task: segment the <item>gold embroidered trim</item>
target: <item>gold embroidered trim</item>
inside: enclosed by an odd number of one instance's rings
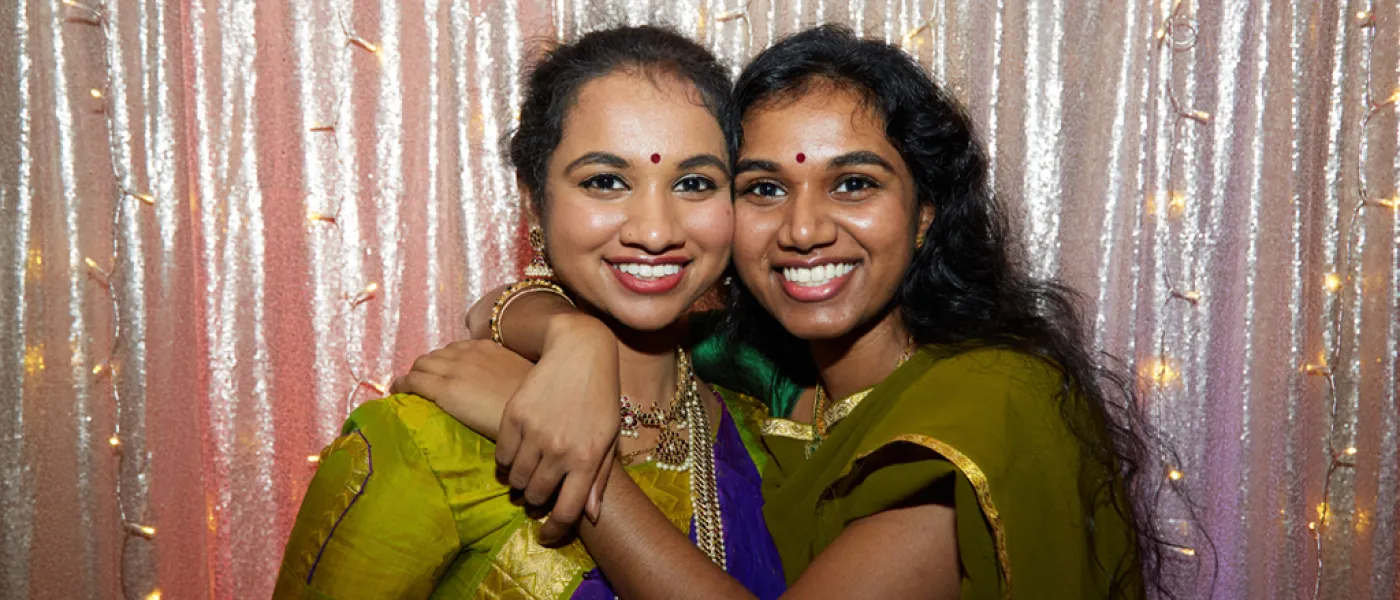
[[[1007,599],[1011,598],[1011,578],[1009,556],[1007,548],[1005,531],[998,511],[993,502],[987,477],[980,467],[968,457],[953,447],[939,440],[919,434],[901,434],[893,438],[889,443],[902,442],[913,443],[932,450],[952,462],[970,482],[973,487],[982,510],[993,532],[998,562],[998,570],[1005,587],[1003,597]],[[856,460],[861,460],[878,450],[878,448],[859,455]],[[847,472],[852,468],[848,465]],[[842,473],[843,478],[847,473]]]
[[[542,521],[527,518],[510,534],[491,558],[489,570],[473,594],[474,598],[489,600],[512,598],[552,599],[561,597],[577,587],[583,576],[597,565],[579,540],[559,548],[548,548],[538,543],[538,535]],[[679,531],[688,534],[693,512],[690,496],[690,471],[663,470],[652,466],[626,470],[642,491]]]
[[[808,424],[800,423],[786,419],[771,417],[763,420],[758,427],[762,435],[790,438],[805,441],[812,441],[816,438],[814,426]]]
[[[849,416],[862,401],[872,392],[874,388],[869,388],[845,398],[830,406],[823,412],[823,416],[825,425],[828,430],[841,420]]]
[[[472,597],[491,600],[510,597],[545,599],[559,598],[576,585],[583,575],[594,568],[595,563],[582,544],[576,540],[561,548],[548,548],[539,544],[537,535],[542,523],[534,519],[526,519],[505,541],[501,548],[493,555],[486,578],[477,587]]]
[[[336,439],[319,454],[318,469],[327,463],[330,457],[337,452],[346,452],[349,457],[349,469],[344,482],[334,493],[328,510],[318,515],[318,521],[299,552],[288,552],[286,558],[289,563],[294,555],[300,558],[295,564],[285,566],[296,580],[309,584],[321,555],[322,550],[334,532],[335,527],[363,491],[372,471],[369,442],[358,429]]]

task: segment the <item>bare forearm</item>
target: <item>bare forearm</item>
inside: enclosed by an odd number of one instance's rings
[[[621,469],[614,469],[605,495],[606,509],[595,524],[584,522],[580,528],[580,537],[619,595],[624,598],[753,598],[746,588],[719,568],[670,523]]]
[[[538,361],[548,349],[550,343],[558,343],[569,334],[581,334],[600,339],[611,333],[602,323],[577,309],[564,298],[552,293],[528,293],[514,299],[509,306],[497,319],[503,345],[528,360]],[[490,320],[495,303],[507,287],[503,286],[493,290],[476,302],[468,312],[467,325],[473,339],[490,339],[492,334]]]

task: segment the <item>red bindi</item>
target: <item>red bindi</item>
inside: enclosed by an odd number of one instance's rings
[[[806,159],[806,157],[804,153],[799,152],[795,157],[797,162],[800,163],[804,163]]]
[[[661,156],[657,153],[653,153],[650,158],[651,162],[654,164],[659,164],[661,160]]]

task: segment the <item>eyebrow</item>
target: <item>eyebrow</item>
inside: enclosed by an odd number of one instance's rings
[[[850,152],[836,157],[829,161],[828,168],[840,168],[859,165],[876,166],[881,168],[893,174],[895,170],[892,164],[874,152],[864,150]]]
[[[567,165],[563,171],[566,176],[576,169],[588,165],[601,165],[619,169],[624,169],[630,166],[629,162],[617,155],[610,153],[598,151],[593,151],[585,154]]]
[[[718,169],[727,176],[729,175],[728,167],[726,163],[716,156],[712,154],[698,154],[685,159],[678,164],[679,170],[688,170],[703,166],[711,166]]]
[[[759,159],[743,159],[737,162],[735,174],[736,175],[751,171],[761,171],[771,173],[775,173],[780,171],[779,165],[774,161]]]

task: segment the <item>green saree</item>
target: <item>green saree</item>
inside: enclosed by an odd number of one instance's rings
[[[762,445],[770,456],[764,471],[765,518],[778,548],[790,583],[802,574],[820,552],[856,519],[901,506],[933,486],[952,484],[964,598],[1098,598],[1109,597],[1116,569],[1125,574],[1118,581],[1133,598],[1144,593],[1134,557],[1134,535],[1116,510],[1082,482],[1100,472],[1081,472],[1080,448],[1060,412],[1060,374],[1047,363],[1026,355],[1004,350],[925,347],[856,403],[836,404],[827,409],[828,435],[808,458],[811,426],[768,416],[766,408],[756,402],[744,409],[746,419],[760,424]]]

